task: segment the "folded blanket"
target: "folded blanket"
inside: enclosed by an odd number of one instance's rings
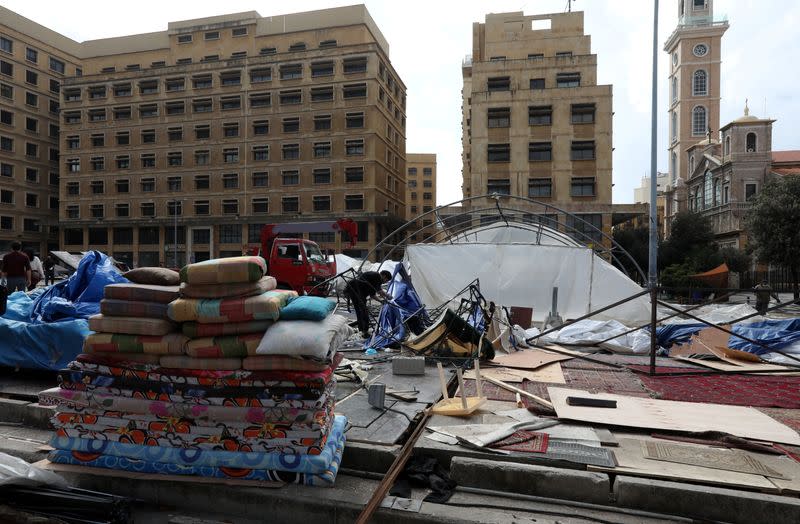
[[[168,314],[171,319],[178,322],[195,321],[202,323],[222,323],[243,322],[255,320],[275,320],[279,317],[280,309],[285,306],[289,299],[298,295],[293,291],[269,291],[260,295],[242,298],[218,299],[195,299],[181,298],[174,301],[169,304]]]
[[[262,334],[273,324],[273,320],[255,320],[254,321],[223,323],[202,324],[197,322],[182,322],[181,327],[184,335],[190,338],[199,338],[241,334],[250,333],[258,333]]]
[[[317,455],[304,455],[269,452],[213,451],[129,444],[111,441],[69,437],[54,435],[49,444],[56,449],[100,454],[149,461],[193,466],[214,467],[250,468],[318,474],[327,470],[334,458],[339,441],[344,433],[347,418],[337,415],[333,421],[330,436],[323,450]]]
[[[217,298],[244,297],[262,294],[267,291],[273,290],[277,287],[277,283],[274,277],[270,276],[266,276],[255,282],[245,282],[210,284],[196,284],[182,283],[180,287],[181,296],[188,298]]]
[[[173,354],[183,354],[188,339],[180,333],[172,333],[154,336],[105,333],[95,333],[90,335],[85,339],[83,349],[84,353],[142,353],[158,355]]]
[[[241,256],[235,257],[214,259],[187,265],[182,268],[180,272],[181,282],[192,284],[209,284],[254,282],[260,280],[266,273],[266,262],[261,256]]]
[[[191,339],[188,343],[186,349],[186,354],[192,357],[211,359],[212,358],[235,357],[245,357],[251,354],[254,354],[263,336],[262,332],[245,334]]]
[[[113,299],[135,301],[163,303],[166,304],[180,297],[179,286],[148,285],[129,283],[120,283],[105,286],[104,291],[104,297],[107,299]]]
[[[284,355],[262,356],[249,356],[241,360],[243,369],[248,370],[283,371],[323,371],[329,368],[336,369],[343,358],[342,353],[335,353],[330,361],[320,360],[304,357]]]
[[[177,331],[177,326],[166,318],[122,317],[118,317],[106,316],[102,314],[98,314],[89,317],[89,328],[95,332],[114,333],[132,335],[164,335]]]
[[[235,370],[242,369],[242,360],[239,358],[197,358],[185,356],[169,355],[160,357],[160,365],[166,368],[188,368],[202,370]]]
[[[167,304],[152,302],[131,301],[114,299],[103,299],[100,303],[100,312],[105,316],[130,317],[147,317],[163,319],[167,319]]]
[[[299,320],[295,321],[281,321],[272,326],[265,334],[256,350],[257,355],[282,355],[305,356],[321,359],[339,349],[343,343],[353,332],[348,323],[348,319],[339,315],[331,315],[321,322]]]
[[[51,462],[129,471],[133,472],[172,475],[190,475],[213,478],[261,481],[273,481],[312,486],[333,487],[340,464],[346,439],[343,433],[330,437],[326,445],[331,447],[333,452],[329,464],[323,470],[316,473],[307,473],[296,471],[286,471],[287,467],[279,470],[221,467],[208,467],[192,465],[183,465],[93,453],[86,453],[61,450],[52,450],[47,457]]]

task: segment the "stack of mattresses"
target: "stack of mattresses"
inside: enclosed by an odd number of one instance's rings
[[[291,316],[298,310],[289,303],[297,294],[273,289],[276,282],[265,274],[264,260],[254,257],[238,257],[190,265],[181,270],[181,297],[169,304],[168,313],[173,322],[183,322],[183,332],[190,335],[183,355],[162,355],[158,363],[98,359],[98,354],[82,355],[61,373],[61,387],[40,393],[40,402],[59,406],[53,420],[56,430],[49,459],[55,462],[150,473],[287,482],[321,486],[333,486],[343,451],[346,418],[334,415],[335,391],[334,370],[340,360],[335,351],[350,332],[346,324],[327,339],[327,349],[310,355],[301,352],[257,355],[267,333],[284,324],[295,325],[296,338],[305,336],[301,324],[309,321],[277,321],[284,309]],[[324,320],[312,322],[315,327],[332,327],[330,308]],[[301,316],[317,310],[321,304],[315,302],[311,308],[301,308]]]

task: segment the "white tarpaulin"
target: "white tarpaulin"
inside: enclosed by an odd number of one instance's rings
[[[575,318],[640,292],[641,288],[617,269],[585,247],[527,244],[458,243],[454,244],[415,244],[407,246],[404,260],[418,294],[427,308],[436,307],[454,298],[456,294],[477,278],[480,282],[480,290],[487,299],[504,306],[533,307],[535,321],[543,321],[550,309],[553,287],[558,287],[558,311],[563,319]],[[644,296],[591,318],[598,320],[615,319],[626,324],[644,323],[649,320],[649,300]]]

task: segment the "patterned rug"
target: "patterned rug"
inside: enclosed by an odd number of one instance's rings
[[[549,441],[549,435],[545,433],[541,433],[530,431],[520,430],[502,440],[495,442],[490,447],[494,449],[500,449],[510,451],[536,453],[546,453]]]

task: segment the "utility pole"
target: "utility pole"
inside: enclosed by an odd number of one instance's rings
[[[650,374],[655,375],[656,351],[656,335],[655,331],[657,319],[657,246],[658,238],[657,215],[657,88],[658,84],[657,77],[658,52],[657,48],[658,30],[658,18],[659,0],[654,0],[653,29],[652,64],[651,123],[651,164],[650,193],[649,228],[648,287],[650,291],[651,303],[651,335]]]

